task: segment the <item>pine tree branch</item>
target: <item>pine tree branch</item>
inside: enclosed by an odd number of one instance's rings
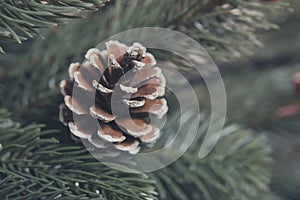
[[[44,116],[50,111],[44,106],[49,105],[55,108],[58,100],[58,83],[66,73],[69,62],[81,59],[86,49],[96,44],[114,33],[131,28],[142,26],[164,26],[164,23],[170,21],[166,18],[171,18],[178,14],[178,8],[182,7],[172,1],[147,1],[140,7],[141,3],[135,2],[128,4],[118,0],[115,5],[94,16],[88,20],[81,21],[59,31],[50,33],[45,42],[37,41],[24,56],[18,55],[18,61],[3,68],[5,74],[8,67],[12,70],[6,80],[7,86],[1,100],[9,108],[16,111],[22,108],[26,108],[26,113],[34,106],[42,104],[43,110],[37,111]],[[174,164],[165,173],[173,177],[167,177],[162,173],[154,175],[162,186],[158,186],[161,195],[165,198],[171,197],[184,199],[189,194],[197,195],[208,199],[214,197],[215,193],[227,199],[228,195],[224,188],[236,195],[240,195],[244,198],[252,197],[248,189],[258,192],[268,192],[267,185],[269,180],[268,173],[263,166],[269,164],[268,148],[262,147],[263,139],[258,139],[253,142],[249,141],[255,136],[245,131],[233,131],[230,137],[226,136],[220,148],[216,148],[213,154],[204,161],[198,160],[192,150],[180,161],[178,165]],[[170,27],[190,35],[199,41],[203,41],[203,45],[218,59],[232,58],[237,47],[242,46],[238,41],[249,41],[248,35],[238,34],[241,32],[234,30],[229,31],[231,37],[223,39],[223,35],[217,32],[220,23],[219,18],[232,19],[236,24],[241,21],[243,25],[251,26],[226,10],[220,10],[220,5],[214,5],[213,14],[209,8],[207,13],[198,13],[196,8],[191,8],[189,3],[193,1],[177,1],[191,11],[179,20]],[[5,171],[6,181],[13,181],[2,192],[17,185],[21,173],[12,178]],[[251,32],[266,26],[273,27],[273,25],[258,26],[261,20],[251,20],[252,27]],[[63,181],[54,176],[54,180],[50,179],[46,174],[41,174],[48,184]],[[73,195],[72,190],[79,192],[74,186],[76,179],[72,182],[71,193],[67,187],[67,195]],[[243,140],[247,141],[244,150],[242,146],[231,146],[233,141],[244,145]],[[201,170],[195,172],[192,166],[185,164],[191,161]],[[180,182],[186,171],[188,183]],[[268,11],[280,4],[270,4],[266,7]],[[59,190],[51,190],[53,196],[65,191]],[[84,195],[90,195],[89,191],[96,189],[91,186],[92,190],[84,190]],[[224,154],[224,149],[231,149],[230,153]],[[249,1],[245,1],[247,6],[253,8]],[[265,7],[257,7],[252,10],[261,9],[265,11]],[[196,187],[200,192],[188,190]],[[57,152],[64,154],[71,155],[62,150]],[[228,177],[227,173],[232,173],[234,178]],[[36,186],[30,186],[31,182],[26,185],[29,189]],[[236,193],[232,192],[235,187],[239,188]],[[48,97],[53,97],[56,101],[52,102]],[[241,178],[248,181],[238,183]],[[56,166],[51,163],[43,163],[52,166]],[[211,187],[205,189],[205,183]],[[45,187],[39,187],[43,193]],[[193,24],[197,19],[200,24]],[[208,180],[219,180],[212,183]],[[151,17],[144,13],[152,13]],[[70,172],[72,178],[77,177]],[[60,159],[59,164],[65,165]],[[38,165],[37,169],[45,167]],[[262,177],[256,181],[256,176]],[[17,188],[17,193],[23,189]],[[83,34],[69,34],[80,32]],[[173,176],[179,178],[177,182]],[[246,4],[237,4],[241,7]],[[224,185],[219,184],[220,179]],[[236,173],[235,171],[248,173]],[[173,169],[177,174],[172,173]],[[119,17],[115,17],[118,12]],[[41,160],[46,160],[44,156]],[[223,161],[227,162],[225,166]]]
[[[175,1],[171,0],[159,1],[147,0],[149,1],[141,1],[133,0],[129,2],[125,1],[116,1],[114,4],[106,6],[99,12],[84,20],[77,21],[58,31],[49,32],[45,40],[36,40],[25,53],[14,54],[8,53],[0,58],[0,67],[2,64],[6,79],[4,84],[9,83],[5,89],[8,94],[0,101],[5,107],[19,111],[29,105],[36,105],[40,102],[46,102],[49,96],[53,96],[58,93],[58,87],[59,83],[67,73],[67,68],[69,63],[81,60],[86,49],[93,47],[110,36],[130,28],[149,26],[158,26],[172,28],[183,32],[198,40],[214,57],[220,60],[227,58],[232,58],[236,55],[241,55],[232,52],[240,52],[235,48],[245,48],[244,42],[251,46],[255,37],[255,30],[260,29],[270,28],[274,26],[267,22],[267,13],[277,12],[280,9],[286,8],[286,4],[279,2],[274,3],[258,1],[227,0],[225,5],[223,1],[203,1],[198,4],[198,0],[188,1]],[[229,30],[225,27],[223,27],[225,22],[233,23],[236,28]],[[194,24],[197,20],[204,28],[199,30]],[[167,26],[171,19],[175,19],[174,24]],[[241,10],[234,9],[228,4],[232,4]],[[243,15],[237,15],[232,13],[238,13],[243,11]],[[184,17],[178,15],[182,10]],[[22,91],[16,90],[16,88],[23,88]],[[238,28],[240,27],[247,27],[246,29]],[[262,10],[265,14],[261,14]]]
[[[0,110],[0,199],[47,199],[118,199],[122,200],[129,199],[155,199],[154,181],[149,179],[145,174],[135,174],[125,173],[111,169],[93,158],[87,150],[79,144],[68,144],[60,143],[57,139],[51,138],[55,131],[41,131],[42,125],[31,125],[26,127],[22,127],[9,119],[9,115],[5,110]]]
[[[46,109],[45,105],[52,105],[51,109],[56,107],[48,97],[51,96],[57,98],[58,91],[57,87],[59,82],[66,73],[67,67],[70,61],[79,60],[82,58],[84,50],[96,44],[112,34],[127,29],[142,26],[153,26],[157,25],[162,26],[166,19],[158,20],[157,16],[161,16],[162,10],[156,8],[165,8],[170,6],[170,2],[160,1],[161,6],[154,4],[150,1],[141,9],[134,3],[124,5],[121,1],[117,1],[115,6],[107,8],[102,13],[95,15],[87,21],[77,22],[59,32],[51,33],[45,42],[38,41],[32,46],[32,50],[19,60],[18,64],[10,65],[18,67],[10,76],[9,86],[6,93],[5,100],[6,105],[12,109],[17,110],[31,106],[48,100],[48,104],[42,104],[43,112],[39,111],[41,115],[46,116],[50,109]],[[223,148],[216,156],[216,161],[213,156],[206,166],[196,159],[193,153],[181,159],[180,164],[176,165],[176,163],[162,173],[155,175],[161,186],[157,186],[163,198],[176,197],[183,199],[189,194],[199,195],[207,199],[214,197],[215,193],[227,199],[229,194],[224,189],[224,188],[233,193],[233,188],[239,188],[234,195],[241,195],[245,198],[250,196],[249,192],[246,188],[250,187],[255,191],[267,192],[268,173],[264,174],[268,170],[264,170],[262,166],[265,161],[268,161],[268,157],[262,153],[257,165],[258,171],[254,171],[252,178],[248,173],[253,172],[244,166],[249,163],[247,159],[250,154],[244,157],[240,160],[234,158],[237,152],[228,156],[229,164],[223,169],[223,163],[217,159],[219,155],[222,159],[223,150],[228,148],[228,143],[224,142]],[[229,45],[230,41],[209,36],[212,33],[206,33],[208,38],[203,40],[206,47],[212,49],[213,55],[220,58],[230,54],[226,53],[227,49],[222,48],[223,45]],[[199,174],[188,169],[186,170],[189,183],[185,184],[174,179],[182,180],[182,178],[173,173],[172,170],[183,177],[185,177],[180,168],[190,168],[185,163],[191,161],[204,172]],[[193,25],[194,18],[189,18],[188,28],[184,29],[185,26],[173,27],[178,30],[182,29],[183,32],[189,34],[194,37],[198,37],[199,30],[196,30]],[[236,170],[246,170],[245,177],[240,177],[240,173],[235,174],[233,181],[225,175],[232,172],[230,167],[235,167]],[[214,183],[209,182],[210,179],[215,180],[229,181],[229,186],[222,186],[215,181]],[[259,185],[263,185],[263,188],[257,188],[252,179],[257,175],[261,177],[258,181]],[[206,22],[216,22],[217,14],[213,15],[208,12],[207,16],[210,20]],[[176,9],[165,12],[165,16],[173,16],[178,13]],[[248,182],[244,183],[242,187],[238,187],[241,178],[245,178]],[[219,172],[220,174],[205,177],[207,170],[210,175]],[[74,46],[80,40],[80,47],[74,50]],[[122,17],[114,18],[115,14],[119,12]],[[146,13],[153,13],[152,18],[144,14]],[[240,167],[236,165],[238,163],[247,163]],[[197,188],[198,191],[190,191],[189,188]],[[81,31],[82,35],[76,34],[69,34]],[[223,174],[217,170],[228,170]],[[203,182],[209,186],[208,188],[203,187]],[[15,88],[25,88],[21,92]],[[124,17],[122,13],[126,13],[127,17]],[[221,16],[225,12],[220,12]],[[23,96],[21,101],[19,96]],[[71,58],[67,61],[65,58]],[[201,12],[201,16],[205,16]],[[201,25],[205,24],[201,21]],[[206,21],[205,17],[202,18]],[[28,109],[24,112],[27,113]]]
[[[69,19],[80,18],[84,17],[83,10],[94,11],[105,4],[108,0],[96,0],[76,1],[72,0],[72,1],[67,0],[53,1],[46,0],[44,1],[39,1],[29,0],[25,1],[21,0],[2,0],[0,3],[0,41],[15,41],[19,43],[29,38],[33,38],[35,34],[41,36],[38,31],[38,29],[45,28],[50,28],[61,25],[65,25]]]
[[[262,1],[228,0],[200,1],[180,1],[168,0],[161,2],[151,0],[144,2],[137,0],[131,1],[117,1],[110,6],[109,13],[104,13],[99,15],[101,28],[108,29],[113,33],[117,33],[126,29],[144,26],[157,26],[171,28],[182,32],[195,38],[216,58],[220,60],[230,59],[250,51],[240,46],[247,44],[247,47],[253,46],[253,42],[257,45],[261,45],[256,36],[256,32],[260,30],[266,30],[278,27],[269,21],[269,16],[284,9],[288,10],[288,5],[285,1],[273,2]],[[105,39],[105,36],[100,37]],[[121,18],[118,16],[125,16]]]
[[[202,143],[202,139],[207,127],[207,121],[200,126],[198,137],[188,151],[181,158],[171,165],[165,168],[151,174],[151,177],[157,181],[157,186],[161,199],[176,199],[180,200],[201,199],[209,200],[220,199],[224,200],[235,199],[245,200],[254,199],[261,199],[260,197],[264,196],[264,199],[277,199],[275,195],[271,194],[269,189],[270,177],[270,148],[266,143],[266,138],[261,134],[254,133],[254,131],[228,124],[224,129],[222,137],[213,150],[206,158],[202,159],[198,158],[199,149]]]

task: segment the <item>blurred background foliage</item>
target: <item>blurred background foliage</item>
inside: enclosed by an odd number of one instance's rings
[[[299,91],[296,90],[292,78],[295,73],[300,72],[300,59],[299,55],[300,49],[300,25],[300,1],[290,1],[294,10],[294,13],[285,17],[278,17],[283,21],[279,24],[280,29],[276,31],[271,31],[263,35],[264,47],[257,50],[255,54],[242,60],[230,65],[234,70],[224,70],[223,76],[227,90],[228,104],[228,119],[235,121],[239,121],[261,130],[261,129],[268,130],[268,137],[273,147],[273,156],[274,160],[272,182],[272,189],[281,194],[283,199],[291,199],[296,200],[300,198],[300,156],[299,158],[300,150],[300,113],[282,118],[277,118],[275,113],[278,108],[299,102]],[[226,65],[227,69],[230,67]]]

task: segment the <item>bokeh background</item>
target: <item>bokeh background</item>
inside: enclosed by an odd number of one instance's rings
[[[276,110],[279,107],[297,103],[300,98],[300,92],[295,89],[295,84],[291,81],[294,74],[300,72],[300,1],[291,1],[292,6],[294,13],[284,16],[275,17],[280,20],[280,29],[268,32],[262,35],[264,47],[257,49],[254,55],[246,58],[242,61],[235,62],[233,66],[240,69],[244,68],[238,77],[234,76],[233,78],[224,76],[227,88],[229,108],[228,115],[236,120],[240,120],[253,125],[259,129],[263,127],[268,129],[267,133],[270,141],[273,147],[273,155],[274,161],[273,167],[272,189],[280,194],[283,199],[289,199],[296,200],[300,199],[300,133],[300,113],[279,119],[276,118]],[[234,81],[238,78],[238,82]],[[229,69],[229,66],[224,67]]]

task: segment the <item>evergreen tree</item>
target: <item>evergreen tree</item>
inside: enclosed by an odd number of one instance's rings
[[[207,200],[224,199],[281,199],[279,186],[271,188],[271,180],[279,181],[276,177],[272,177],[272,158],[278,159],[272,153],[272,144],[275,149],[281,140],[276,137],[272,138],[272,133],[291,133],[298,130],[298,124],[294,116],[278,118],[275,113],[282,107],[296,101],[290,81],[291,75],[297,71],[297,63],[282,72],[281,68],[261,69],[257,67],[242,67],[256,64],[242,59],[263,45],[258,36],[263,31],[280,28],[276,24],[282,16],[290,15],[290,4],[284,1],[242,0],[196,0],[186,1],[166,0],[162,1],[148,0],[116,0],[112,1],[100,0],[74,0],[44,1],[2,0],[0,4],[0,49],[3,53],[0,57],[0,143],[0,199],[181,199],[203,199]],[[191,78],[200,94],[199,98],[200,106],[205,110],[194,143],[182,157],[167,167],[150,173],[127,173],[110,168],[96,160],[80,142],[74,142],[70,136],[70,131],[58,121],[58,107],[63,101],[59,86],[60,81],[67,78],[69,63],[76,61],[81,61],[86,51],[114,34],[133,28],[154,26],[176,30],[190,36],[202,45],[220,67],[227,90],[228,102],[227,120],[222,136],[213,150],[207,157],[199,160],[198,153],[209,122],[210,104],[203,80]],[[188,66],[178,58],[171,59],[165,55],[154,53],[156,57],[170,62],[175,66],[180,66],[182,71],[188,71]],[[159,140],[158,144],[166,143],[174,128],[170,122],[164,134]],[[171,117],[175,117],[178,112],[170,112]],[[186,118],[193,119],[192,113]]]

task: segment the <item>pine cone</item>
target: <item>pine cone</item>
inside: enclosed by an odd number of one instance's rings
[[[160,136],[160,130],[155,126],[150,124],[150,115],[154,115],[161,119],[165,115],[168,109],[165,98],[161,98],[165,93],[165,88],[166,80],[159,67],[155,67],[156,61],[153,55],[147,52],[145,47],[138,43],[135,43],[129,47],[117,41],[107,41],[106,46],[107,50],[100,51],[94,48],[89,50],[85,56],[86,60],[82,64],[78,63],[71,64],[69,68],[69,80],[63,80],[60,85],[62,94],[64,95],[64,103],[60,107],[60,120],[66,125],[68,125],[71,132],[77,138],[86,139],[97,148],[105,148],[109,145],[113,145],[117,149],[134,154],[139,152],[141,143],[147,143],[152,142]],[[91,96],[95,98],[94,105],[89,105],[81,99],[90,98]],[[100,125],[91,125],[90,121],[95,121],[96,118]],[[75,88],[79,95],[72,95]],[[74,116],[76,116],[76,123],[74,123]],[[113,111],[117,110],[117,115]]]

